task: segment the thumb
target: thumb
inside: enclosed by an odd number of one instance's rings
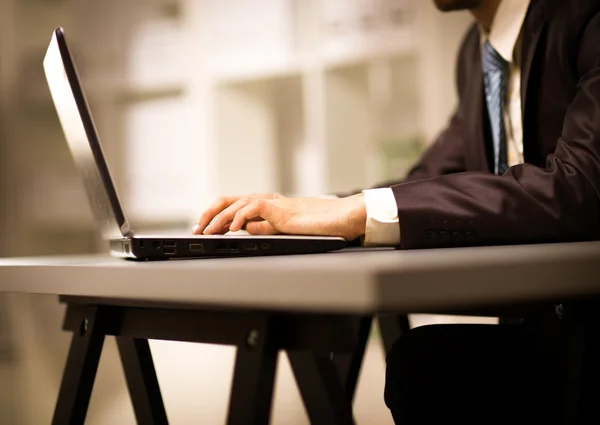
[[[279,233],[268,221],[264,220],[260,221],[247,222],[246,229],[250,234],[255,235],[271,235]]]

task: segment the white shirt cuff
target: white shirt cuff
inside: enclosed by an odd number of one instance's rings
[[[397,205],[395,197],[391,188],[382,188],[378,189],[363,190],[367,218],[365,236],[363,242],[363,246],[397,246],[400,242],[400,230]]]

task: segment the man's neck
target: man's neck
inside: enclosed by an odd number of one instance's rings
[[[491,28],[492,24],[500,3],[503,0],[483,0],[479,6],[470,10],[472,14],[478,22],[481,27],[487,32],[489,32]]]

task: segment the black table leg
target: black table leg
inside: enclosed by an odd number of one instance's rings
[[[600,398],[600,352],[600,304],[591,302],[580,304],[570,310],[575,310],[575,318],[571,320],[566,339],[566,361],[562,386],[564,399],[562,408],[564,419],[562,423],[569,425],[588,425],[600,423],[600,410],[597,405]],[[565,307],[564,317],[569,321],[569,306]]]
[[[79,329],[74,331],[60,389],[52,423],[56,425],[79,425],[84,424],[101,353],[105,335],[95,329],[98,308],[90,307],[80,325]]]
[[[270,420],[274,383],[278,354],[278,350],[270,341],[267,326],[253,328],[249,333],[245,344],[237,347],[237,351],[227,421],[227,425],[268,425]]]
[[[387,354],[393,345],[395,341],[410,330],[408,315],[404,314],[388,313],[390,314],[381,314],[377,317],[384,346],[385,353]]]
[[[289,360],[308,415],[312,425],[349,425],[354,424],[352,409],[352,403],[345,392],[342,379],[334,363],[328,354],[319,355],[305,351],[288,351]]]
[[[333,361],[341,378],[347,398],[352,402],[355,392],[360,372],[361,367],[366,349],[372,324],[372,316],[368,316],[358,319],[358,343],[356,349],[351,353],[333,353]]]
[[[148,340],[121,336],[116,338],[129,392],[138,424],[160,425],[168,423],[159,385],[154,366]]]

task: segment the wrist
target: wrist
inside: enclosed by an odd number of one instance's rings
[[[352,240],[364,236],[366,229],[366,225],[367,217],[365,201],[363,192],[346,198],[351,202],[351,206],[348,220],[349,234],[347,238],[348,240]]]

